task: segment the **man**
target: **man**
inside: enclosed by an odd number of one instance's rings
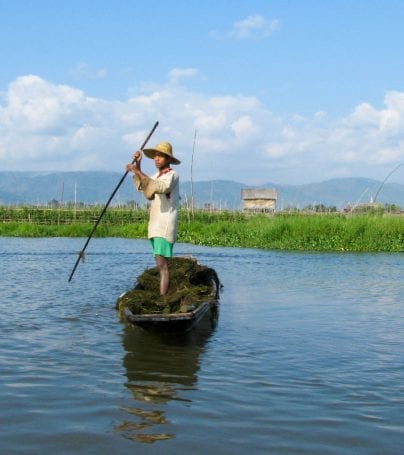
[[[126,170],[134,173],[133,179],[135,187],[138,191],[142,191],[151,202],[148,229],[148,237],[152,244],[153,252],[160,275],[160,294],[164,295],[168,292],[169,284],[169,273],[168,269],[167,258],[172,257],[173,247],[177,236],[178,214],[177,208],[179,201],[179,175],[169,166],[180,164],[180,161],[174,157],[171,144],[167,142],[161,142],[153,148],[143,150],[146,157],[153,159],[157,170],[156,174],[150,177],[141,171],[141,165],[142,155],[140,151],[135,152],[134,156],[135,164],[126,164]]]

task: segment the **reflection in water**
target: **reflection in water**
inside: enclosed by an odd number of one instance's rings
[[[128,406],[124,408],[128,415],[127,419],[118,426],[117,430],[122,432],[125,437],[139,442],[148,443],[175,437],[173,434],[160,431],[161,426],[170,423],[165,415],[164,407],[172,400],[186,402],[191,401],[184,396],[186,391],[192,389],[197,382],[200,365],[200,355],[216,326],[218,317],[218,309],[215,305],[190,332],[183,334],[161,334],[149,332],[137,327],[125,326],[123,332],[123,345],[126,353],[122,361],[126,371],[127,381],[126,386],[131,392],[135,401],[134,406]]]

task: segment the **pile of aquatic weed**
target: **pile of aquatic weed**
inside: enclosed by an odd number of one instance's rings
[[[168,293],[164,296],[160,296],[159,288],[160,286],[160,276],[157,266],[146,270],[138,277],[134,289],[127,292],[119,298],[116,305],[121,315],[123,314],[125,308],[127,308],[134,314],[167,314],[190,311],[203,302],[217,298],[220,284],[218,277],[214,269],[208,267],[200,264],[194,258],[188,257],[174,257],[168,260],[168,264],[170,279],[170,284]]]

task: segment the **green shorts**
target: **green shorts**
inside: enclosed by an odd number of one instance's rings
[[[172,257],[173,253],[173,243],[169,243],[165,238],[159,237],[152,237],[154,238],[150,238],[150,239],[152,246],[154,256]]]

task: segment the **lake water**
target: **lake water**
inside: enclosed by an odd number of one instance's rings
[[[402,454],[404,442],[404,254],[309,254],[226,248],[211,248],[180,244],[175,247],[176,255],[194,255],[199,261],[216,269],[223,284],[218,311],[215,317],[206,318],[194,331],[182,336],[158,336],[120,323],[115,310],[116,297],[131,286],[134,278],[153,264],[148,241],[94,238],[88,247],[86,263],[79,265],[72,282],[68,284],[68,277],[85,239],[34,239],[0,238],[0,290],[1,294],[0,343],[0,452],[6,454],[131,454],[178,453],[219,454]]]

